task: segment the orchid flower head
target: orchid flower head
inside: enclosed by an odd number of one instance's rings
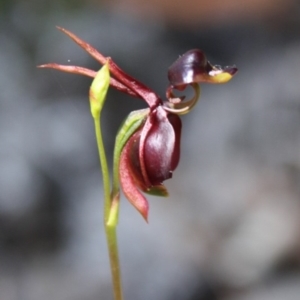
[[[127,199],[141,214],[146,221],[148,219],[149,203],[142,192],[162,196],[169,195],[162,182],[172,177],[174,171],[178,165],[180,159],[181,123],[180,115],[190,112],[197,102],[200,95],[200,88],[199,83],[224,83],[230,80],[238,70],[235,66],[223,68],[210,64],[202,50],[194,49],[187,52],[178,58],[170,67],[168,71],[169,86],[166,91],[166,100],[164,101],[152,90],[145,85],[129,75],[116,65],[110,57],[105,57],[90,45],[65,29],[58,28],[103,65],[107,65],[110,75],[109,85],[122,92],[145,101],[149,108],[132,112],[124,122],[117,134],[114,153],[114,177],[111,199],[119,198],[119,187],[120,185]],[[92,70],[77,66],[60,65],[53,63],[38,66],[44,68],[52,68],[71,73],[80,74],[91,77],[95,77],[97,73]],[[191,86],[196,93],[190,100],[185,100],[184,96],[178,97],[174,94],[174,90],[183,91],[187,86]]]

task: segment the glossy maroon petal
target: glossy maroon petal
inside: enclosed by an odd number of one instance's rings
[[[150,118],[151,128],[148,133],[144,143],[140,143],[140,161],[144,162],[147,174],[151,185],[157,185],[163,182],[163,181],[172,177],[172,173],[177,166],[179,161],[180,152],[181,120],[177,115],[167,113],[160,105],[156,110],[151,113]]]
[[[181,56],[169,67],[168,72],[168,78],[171,85],[175,87],[185,86],[186,85],[195,82],[195,77],[199,74],[207,74],[212,68],[208,62],[205,55],[200,49],[194,49],[187,52]]]
[[[237,67],[227,67],[223,68],[211,65],[208,61],[205,55],[200,49],[194,49],[187,52],[178,58],[170,67],[168,71],[168,77],[170,84],[171,88],[175,88],[179,90],[183,90],[188,84],[195,83],[205,82],[210,83],[224,83],[230,80],[237,71]]]
[[[149,194],[157,196],[168,197],[168,192],[164,185],[159,184],[152,186],[148,186],[144,181],[141,171],[139,159],[139,147],[140,137],[141,131],[138,131],[130,138],[126,144],[123,149],[120,157],[119,172],[120,183],[125,196],[134,207],[139,211],[146,221],[148,221],[148,215],[149,207],[148,202],[144,195],[140,192],[142,191]]]

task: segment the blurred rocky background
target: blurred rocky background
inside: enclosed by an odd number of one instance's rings
[[[202,85],[202,99],[193,112],[183,118],[182,158],[173,179],[166,183],[171,196],[167,199],[150,198],[150,223],[146,224],[123,197],[118,231],[125,300],[300,300],[300,6],[297,0],[240,1],[236,0],[209,1],[205,0],[146,0],[71,1],[63,0],[0,0],[0,300],[81,300],[112,299],[109,265],[102,223],[102,184],[87,96],[91,79],[49,70],[36,69],[36,65],[51,62],[80,65],[97,70],[101,67],[68,38],[55,29],[56,25],[67,28],[112,58],[125,70],[151,87],[163,96],[167,85],[167,68],[179,55],[192,48],[202,48],[213,64],[229,65],[236,64],[240,71],[230,83],[220,86]],[[114,137],[122,119],[132,110],[146,106],[142,102],[111,90],[104,111],[103,124],[108,156],[112,158]]]

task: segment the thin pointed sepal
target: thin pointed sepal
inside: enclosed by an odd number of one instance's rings
[[[142,215],[146,222],[148,222],[148,217],[149,205],[147,200],[137,187],[137,183],[135,179],[133,167],[130,160],[130,143],[127,143],[123,149],[122,154],[121,152],[119,171],[120,183],[122,187],[123,192],[125,196],[128,200],[138,211]]]

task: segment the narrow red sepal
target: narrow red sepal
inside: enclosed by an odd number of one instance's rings
[[[125,196],[128,200],[140,213],[148,223],[148,216],[149,206],[147,200],[137,187],[141,185],[136,181],[135,171],[134,170],[135,166],[132,166],[131,155],[131,149],[132,143],[136,137],[135,133],[130,139],[124,147],[122,151],[120,159],[119,172],[120,183]]]

